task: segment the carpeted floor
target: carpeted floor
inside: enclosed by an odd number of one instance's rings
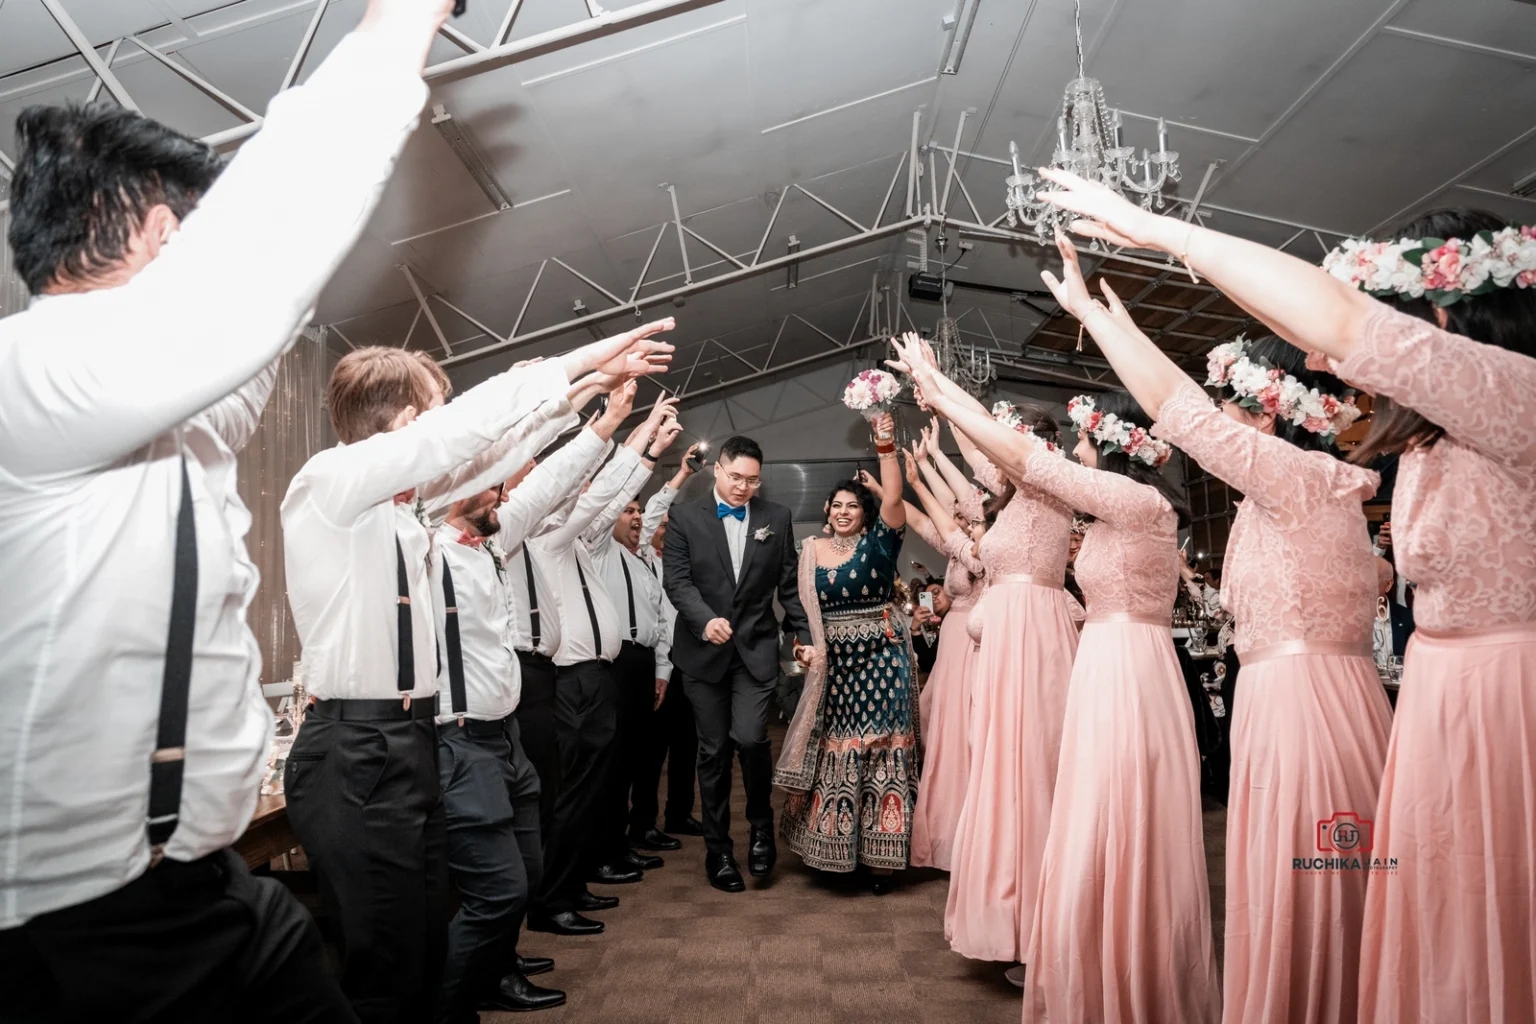
[[[524,935],[522,953],[555,957],[557,970],[534,980],[568,991],[567,1005],[535,1015],[482,1013],[484,1024],[504,1024],[535,1019],[545,1024],[855,1024],[898,1021],[912,1024],[1017,1024],[1021,1011],[1019,992],[1002,978],[1003,965],[968,960],[950,951],[942,935],[948,876],[929,870],[909,871],[897,891],[878,898],[862,887],[861,878],[818,875],[782,848],[778,868],[765,882],[749,879],[746,893],[726,894],[712,890],[703,877],[703,840],[690,837],[640,884],[592,889],[622,899],[618,909],[591,915],[605,921],[608,931],[595,938],[568,938],[536,933]],[[1205,827],[1218,955],[1220,950],[1224,885],[1224,810],[1208,806]],[[733,819],[738,855],[745,869],[745,827],[738,771]]]

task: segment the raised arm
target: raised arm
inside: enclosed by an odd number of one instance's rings
[[[1511,428],[1511,424],[1536,422],[1536,359],[1496,346],[1478,343],[1382,305],[1374,316],[1368,318],[1350,357],[1338,366],[1338,371],[1360,386],[1410,407],[1441,428],[1456,442],[1476,449],[1490,460],[1513,466],[1536,467],[1536,431]]]
[[[399,429],[379,433],[362,440],[323,451],[309,461],[291,485],[287,501],[307,497],[332,523],[347,524],[367,509],[418,485],[421,481],[434,479],[468,463],[546,401],[562,396],[569,384],[559,360],[510,369],[463,393],[448,404],[426,412]]]
[[[879,494],[881,519],[891,528],[900,529],[905,525],[906,517],[902,486],[903,475],[894,438],[895,430],[893,417],[888,413],[882,413],[872,423],[877,450],[881,482]]]
[[[602,456],[607,441],[588,427],[535,467],[512,490],[498,510],[500,528],[497,537],[509,551],[513,551],[531,535],[536,525],[554,513],[572,491],[572,481],[585,481],[591,465]]]
[[[563,433],[580,422],[566,397],[548,401],[518,422],[492,446],[465,464],[418,487],[417,494],[429,519],[434,525],[444,519],[455,502],[484,490],[510,477],[550,445]]]
[[[243,449],[257,430],[261,416],[276,380],[281,357],[277,357],[242,386],[201,413],[228,447],[237,453]]]
[[[648,500],[642,515],[641,531],[639,547],[643,549],[650,546],[651,541],[693,470],[689,465],[689,459],[697,454],[698,443],[688,447],[678,470],[669,481]]]
[[[1154,488],[1137,482],[1124,475],[1092,469],[1053,453],[1040,443],[1026,460],[1024,479],[1030,484],[1053,495],[1070,507],[1118,527],[1137,528],[1152,527],[1165,517],[1171,517],[1171,506]]]
[[[1318,267],[1272,248],[1139,208],[1101,184],[1091,183],[1071,173],[1048,169],[1043,172],[1056,188],[1042,195],[1063,208],[1083,216],[1072,224],[1072,231],[1119,245],[1157,249],[1178,257],[1283,338],[1303,349],[1322,352],[1341,362],[1349,357],[1363,338],[1365,323],[1381,304]]]

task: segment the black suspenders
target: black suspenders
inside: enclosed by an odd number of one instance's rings
[[[447,647],[450,688],[451,712],[457,716],[459,724],[462,728],[467,705],[463,660],[455,593],[448,561],[445,555],[443,559],[443,588],[446,612],[445,641]]]
[[[196,532],[189,476],[184,453],[180,465],[181,493],[176,522],[172,598],[155,749],[151,757],[147,831],[151,849],[151,867],[163,859],[164,847],[177,828],[184,775],[185,747],[193,653],[198,583]]]
[[[601,660],[603,643],[598,620],[586,577],[578,557],[575,561],[577,575],[582,591],[591,626],[595,650],[595,660]]]
[[[531,647],[532,651],[536,653],[541,640],[540,619],[534,570],[531,561],[531,555],[528,543],[523,543],[522,548],[525,565],[530,613]]]
[[[625,579],[628,604],[629,626],[629,637],[632,642],[637,640],[637,623],[635,597],[632,578],[622,550],[618,550],[614,553],[619,558]]]

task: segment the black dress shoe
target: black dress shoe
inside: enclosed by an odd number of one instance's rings
[[[566,993],[560,990],[545,988],[535,985],[519,974],[511,973],[503,978],[495,990],[480,1001],[478,1008],[482,1010],[493,1010],[517,1012],[540,1010],[560,1006],[566,1002]]]
[[[579,936],[600,934],[605,928],[604,923],[586,918],[574,911],[562,911],[543,917],[529,917],[527,924],[528,930],[560,935]]]
[[[674,851],[680,849],[682,845],[680,840],[652,828],[640,836],[631,839],[631,844],[635,849],[654,851]]]
[[[871,882],[871,892],[876,895],[884,895],[889,893],[896,887],[893,873],[874,873]]]
[[[547,957],[527,957],[519,955],[515,959],[514,972],[526,978],[549,972],[554,969],[554,959]]]
[[[745,885],[738,866],[730,854],[710,852],[706,857],[706,876],[710,884],[720,891],[734,893],[744,891]]]
[[[642,871],[659,869],[664,866],[665,862],[663,858],[643,853],[632,849],[621,862]]]
[[[748,855],[750,874],[755,877],[766,876],[771,872],[776,862],[776,846],[772,831],[768,829],[755,828],[751,831]]]
[[[627,862],[621,862],[616,865],[605,865],[598,867],[588,881],[594,883],[607,885],[636,883],[643,879],[643,872]]]
[[[694,817],[690,816],[680,821],[668,821],[665,825],[665,832],[674,835],[700,836],[704,834],[703,824]]]
[[[588,912],[606,910],[616,908],[620,902],[618,897],[610,896],[600,896],[589,892],[585,892],[578,897],[577,904],[578,910]]]

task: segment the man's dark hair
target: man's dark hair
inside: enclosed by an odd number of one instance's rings
[[[15,123],[19,148],[12,183],[8,240],[15,255],[15,271],[34,295],[60,279],[87,279],[110,269],[125,256],[130,240],[154,205],[165,204],[180,218],[185,218],[221,172],[223,165],[214,149],[143,116],[104,102],[84,105],[34,106],[23,110]]]
[[[727,439],[720,447],[718,460],[724,462],[743,457],[751,458],[761,464],[763,460],[763,454],[759,445],[752,439],[744,436],[736,435]]]

